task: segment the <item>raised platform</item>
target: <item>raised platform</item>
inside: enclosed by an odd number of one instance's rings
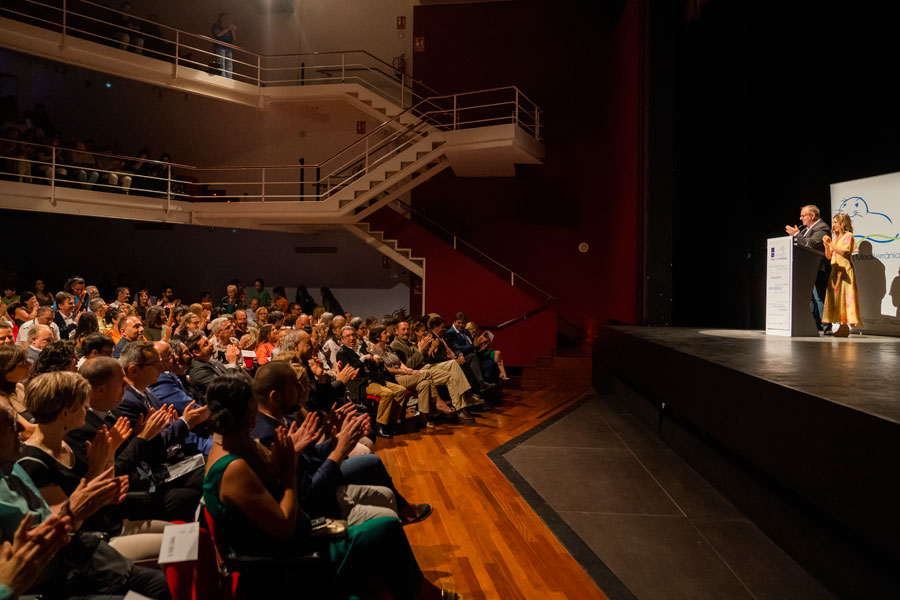
[[[595,387],[601,391],[607,384],[609,371],[621,378],[644,398],[631,409],[672,446],[692,447],[685,439],[699,440],[723,459],[717,462],[699,458],[691,464],[722,490],[751,518],[758,517],[767,533],[842,597],[855,587],[857,597],[872,597],[877,591],[896,590],[900,551],[896,541],[900,532],[900,393],[900,339],[858,335],[848,339],[797,339],[768,337],[757,331],[635,327],[611,327],[602,329],[594,349]],[[741,498],[743,487],[721,473],[723,460],[756,488]]]

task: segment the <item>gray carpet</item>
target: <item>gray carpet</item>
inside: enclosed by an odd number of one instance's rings
[[[589,395],[579,406],[498,448],[490,456],[583,567],[613,600],[636,598],[642,600],[825,599],[834,597],[769,539],[616,400],[619,395],[633,392],[620,385],[611,396]]]

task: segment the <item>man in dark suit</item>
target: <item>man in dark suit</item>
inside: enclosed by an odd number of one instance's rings
[[[795,244],[825,253],[823,238],[830,232],[830,226],[821,219],[818,207],[814,205],[806,205],[801,208],[800,219],[803,225],[802,227],[793,226],[789,225],[785,227],[786,232],[794,238]],[[810,302],[811,311],[816,320],[818,327],[822,328],[822,316],[824,312],[824,304],[825,294],[830,274],[830,262],[823,256],[820,262]],[[831,334],[830,330],[826,330],[826,335]]]
[[[375,420],[376,424],[375,430],[377,437],[392,438],[391,427],[393,422],[405,407],[406,393],[406,388],[386,379],[386,371],[380,370],[381,358],[366,353],[359,348],[356,330],[352,327],[346,326],[341,329],[341,338],[342,344],[336,355],[336,360],[344,365],[348,365],[358,371],[355,381],[365,388],[366,394],[379,397]],[[349,381],[347,387],[352,387]]]
[[[203,478],[203,456],[185,443],[189,432],[208,418],[209,408],[191,403],[185,408],[181,417],[172,420],[162,431],[154,443],[151,459],[147,461],[152,472],[156,490],[163,493],[163,519],[190,521],[199,500]],[[133,429],[139,426],[141,421],[158,411],[171,410],[171,406],[163,404],[148,387],[158,379],[162,366],[159,354],[152,343],[139,341],[128,344],[119,359],[125,374],[126,389],[119,410],[131,423]],[[179,470],[185,471],[178,475]]]
[[[168,411],[156,411],[151,415],[139,421],[138,426],[117,450],[114,463],[116,475],[128,475],[132,491],[123,508],[126,517],[137,520],[152,518],[163,513],[161,505],[165,506],[165,491],[155,498],[149,493],[146,498],[133,498],[136,491],[149,489],[151,485],[151,469],[149,465],[158,449],[159,435],[173,417]],[[86,360],[78,371],[91,385],[92,391],[84,425],[80,428],[67,433],[66,439],[76,455],[83,461],[87,461],[85,442],[92,442],[102,426],[112,429],[122,416],[118,409],[123,397],[126,384],[123,370],[118,361],[110,357],[102,356]]]
[[[213,358],[214,349],[210,340],[205,336],[194,336],[186,342],[186,347],[193,357],[189,377],[190,382],[197,398],[203,398],[209,384],[217,377],[224,375],[231,369],[236,369],[240,370],[238,361],[241,357],[241,352],[237,344],[231,344],[226,347],[225,354],[225,363]]]

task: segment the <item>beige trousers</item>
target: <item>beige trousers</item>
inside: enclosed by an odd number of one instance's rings
[[[454,409],[461,410],[465,408],[468,404],[463,395],[471,389],[471,387],[460,366],[455,360],[448,360],[443,362],[434,364],[428,364],[423,367],[430,376],[432,383],[435,387],[443,385],[446,386]]]
[[[388,425],[392,423],[400,413],[401,407],[405,407],[406,395],[406,388],[400,385],[391,382],[387,382],[383,385],[376,383],[370,383],[366,388],[366,394],[371,395],[378,396],[380,400],[378,405],[376,417],[376,422],[383,425]]]
[[[419,412],[423,414],[429,414],[431,409],[436,392],[431,376],[427,371],[420,371],[415,374],[399,374],[394,376],[398,384],[408,389],[415,389],[417,395]]]

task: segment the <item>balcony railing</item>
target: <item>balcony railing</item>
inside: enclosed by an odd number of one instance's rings
[[[192,69],[231,79],[258,87],[315,85],[339,83],[357,83],[404,108],[439,93],[407,73],[363,50],[272,55],[264,55],[210,37],[186,31],[85,0],[5,0],[0,6],[0,15],[60,33],[60,49],[65,48],[69,38],[81,38],[171,63],[173,79],[184,69]]]
[[[169,200],[212,201],[324,201],[365,178],[371,172],[438,132],[501,124],[516,124],[536,138],[540,134],[539,111],[516,87],[507,87],[461,94],[426,98],[317,164],[202,167],[55,147],[21,139],[0,139],[0,177],[50,185],[85,185],[97,190],[164,197]],[[123,168],[100,168],[74,164],[70,157],[84,156],[81,162],[98,165],[123,164]],[[98,174],[95,181],[80,181],[82,171]],[[414,123],[401,126],[406,114],[419,115]],[[139,163],[151,166],[136,174],[130,166]],[[122,182],[111,183],[114,179],[123,180],[130,176],[130,185],[123,187]]]

